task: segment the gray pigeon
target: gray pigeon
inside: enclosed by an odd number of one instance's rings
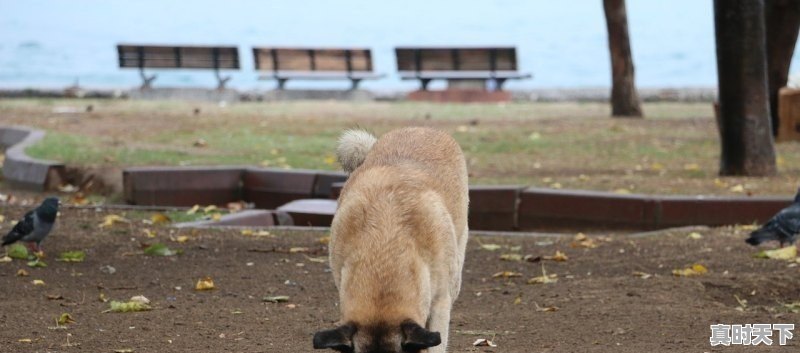
[[[2,246],[6,246],[21,240],[27,243],[28,248],[36,252],[41,252],[40,244],[50,232],[53,227],[58,213],[59,199],[55,197],[49,197],[42,202],[42,204],[35,209],[27,212],[2,240]]]
[[[768,221],[760,228],[752,232],[746,242],[751,245],[756,246],[766,241],[775,240],[779,241],[782,249],[785,243],[793,244],[798,233],[800,233],[800,188],[792,204],[778,212],[773,218]]]

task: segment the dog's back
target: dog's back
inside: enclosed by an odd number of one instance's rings
[[[356,352],[362,351],[358,347],[392,340],[363,333],[374,331],[376,326],[396,329],[395,340],[408,339],[408,334],[399,334],[403,322],[424,325],[432,331],[439,331],[446,345],[450,308],[459,291],[467,236],[467,211],[468,197],[466,164],[459,145],[448,134],[428,128],[406,128],[389,132],[376,141],[364,132],[348,132],[342,138],[338,152],[340,161],[351,174],[341,193],[337,213],[332,225],[330,246],[331,266],[340,297],[342,321],[361,328],[361,335],[355,334],[352,344]],[[445,351],[443,344],[431,351]]]

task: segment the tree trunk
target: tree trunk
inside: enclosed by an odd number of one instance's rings
[[[612,67],[612,90],[611,94],[612,116],[619,117],[642,117],[643,115],[638,94],[635,87],[634,67],[630,45],[625,0],[603,0],[604,10],[606,19],[610,54]]]
[[[766,39],[770,107],[773,136],[777,136],[780,124],[778,106],[779,90],[787,84],[790,65],[800,28],[800,1],[794,0],[765,0],[765,9]]]
[[[767,81],[765,43],[764,0],[714,0],[714,5],[720,120],[721,152],[720,175],[768,176],[776,173],[774,146],[770,120]]]

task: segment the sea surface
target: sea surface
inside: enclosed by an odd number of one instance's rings
[[[204,0],[182,1],[156,0],[117,1],[107,0],[0,0],[0,88],[61,88],[77,83],[88,88],[125,88],[138,85],[140,81],[137,69],[118,69],[115,45],[121,43],[217,45],[238,45],[243,69],[234,73],[230,86],[241,89],[270,89],[275,82],[257,80],[250,48],[254,46],[355,46],[372,48],[375,71],[387,74],[385,79],[363,83],[363,87],[375,90],[414,89],[418,83],[397,78],[393,47],[398,46],[512,45],[517,47],[520,70],[534,74],[533,79],[507,83],[509,89],[577,87],[605,87],[610,85],[610,68],[602,0],[401,0],[266,0],[218,1]],[[712,0],[628,0],[628,16],[638,85],[642,87],[710,87],[716,85],[716,72]],[[216,82],[211,71],[159,70],[155,86],[213,87]],[[347,88],[347,82],[289,81],[288,88]],[[794,65],[800,60],[795,54]]]

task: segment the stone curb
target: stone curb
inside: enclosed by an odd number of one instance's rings
[[[31,190],[42,191],[55,189],[64,182],[66,174],[66,168],[64,164],[59,162],[32,158],[25,153],[26,148],[41,140],[47,134],[41,130],[12,126],[0,126],[0,147],[6,148],[5,155],[5,160],[2,168],[4,180],[12,186]]]

